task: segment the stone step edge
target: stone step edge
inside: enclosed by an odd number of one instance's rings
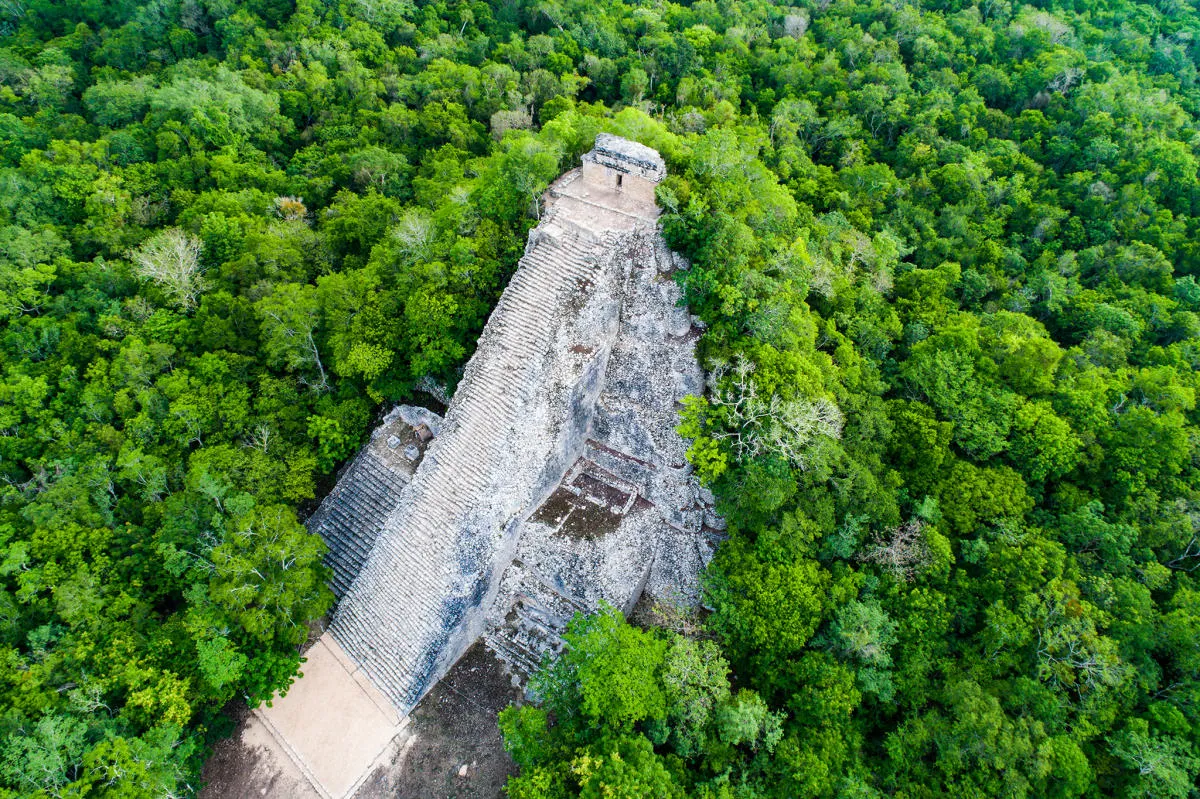
[[[343,797],[335,797],[320,781],[308,766],[303,757],[294,748],[282,733],[259,708],[254,708],[253,714],[269,733],[278,747],[298,769],[305,780],[322,799],[346,799]]]
[[[348,789],[344,795],[343,799],[353,799],[364,785],[377,770],[394,760],[399,761],[399,752],[393,753],[393,746],[402,735],[406,736],[400,751],[407,749],[415,743],[417,738],[416,734],[408,731],[411,716],[405,715],[401,720],[392,737],[383,746],[369,765]]]

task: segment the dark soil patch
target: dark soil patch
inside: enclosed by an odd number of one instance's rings
[[[559,533],[576,539],[593,540],[601,537],[613,531],[618,527],[621,520],[621,516],[612,511],[583,499],[575,499],[575,511],[567,518],[560,528]]]
[[[409,729],[416,739],[398,762],[377,770],[356,796],[361,799],[499,799],[508,776],[517,770],[504,748],[496,717],[500,710],[522,697],[501,664],[482,643],[476,643],[422,701],[414,711]]]

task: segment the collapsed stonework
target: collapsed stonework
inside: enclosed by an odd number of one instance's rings
[[[407,713],[466,650],[480,638],[520,676],[534,669],[545,652],[560,646],[559,635],[575,611],[594,611],[602,600],[628,611],[643,593],[684,606],[698,602],[698,576],[722,536],[723,524],[685,461],[686,444],[675,431],[679,400],[702,390],[703,376],[693,351],[699,328],[684,306],[672,273],[687,266],[657,234],[654,188],[666,173],[663,161],[653,149],[602,133],[580,167],[552,184],[541,223],[531,232],[522,262],[489,320],[444,417],[408,405],[393,409],[308,523],[329,543],[334,589],[340,599],[329,632],[401,714]]]

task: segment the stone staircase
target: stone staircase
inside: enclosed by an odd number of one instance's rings
[[[330,548],[325,560],[332,570],[331,588],[339,598],[345,595],[354,579],[366,561],[377,537],[388,517],[398,507],[403,489],[408,483],[407,477],[391,470],[365,448],[344,473],[335,488],[308,522],[309,531],[320,534]]]
[[[482,599],[498,536],[510,519],[486,517],[487,493],[497,491],[499,458],[538,380],[530,379],[550,345],[565,293],[578,293],[593,282],[605,243],[553,225],[533,239],[491,318],[446,414],[443,433],[434,439],[404,499],[385,524],[367,563],[340,604],[331,627],[332,634],[403,713],[412,707],[431,685],[441,652],[468,609]]]
[[[589,439],[584,456],[601,468],[634,486],[640,494],[654,502],[665,523],[682,532],[698,532],[702,526],[705,510],[703,506],[696,503],[686,478],[688,468],[674,469],[667,465],[651,465],[625,453],[619,452],[594,439]],[[669,470],[676,473],[673,480],[663,481],[656,473],[662,470]]]

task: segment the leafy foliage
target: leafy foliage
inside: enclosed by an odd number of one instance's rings
[[[639,134],[667,156],[670,175],[658,191],[668,241],[693,261],[683,281],[690,306],[708,325],[700,351],[715,376],[706,397],[690,399],[681,415],[693,465],[719,498],[731,531],[707,574],[707,632],[716,636],[736,680],[783,718],[770,759],[742,749],[730,761],[715,739],[666,738],[647,720],[634,725],[667,763],[683,760],[678,779],[692,796],[1191,796],[1198,781],[1196,683],[1188,640],[1197,544],[1195,254],[1196,51],[1189,44],[1200,20],[1183,4],[935,3],[917,7],[846,1],[785,8],[751,2],[560,9],[545,34],[557,43],[576,42],[604,100],[658,109],[665,128]],[[637,35],[638,70],[603,87],[601,61],[626,53]],[[523,775],[547,773],[568,754],[542,751]],[[564,720],[558,733],[588,743]],[[668,697],[665,714],[689,702]]]
[[[296,520],[364,435],[377,404],[407,397],[424,377],[451,385],[518,257],[546,186],[605,128],[662,151],[671,174],[659,189],[665,236],[694,264],[682,280],[690,306],[708,325],[699,350],[718,379],[682,416],[694,466],[717,494],[731,531],[708,575],[709,641],[634,630],[609,613],[577,625],[540,708],[507,711],[503,725],[521,766],[509,795],[1187,797],[1200,774],[1200,616],[1196,404],[1200,324],[1197,135],[1200,21],[1189,3],[815,0],[790,7],[752,0],[675,3],[127,0],[123,2],[0,2],[0,692],[0,794],[152,796],[185,793],[230,697],[266,698],[294,675],[306,623],[328,608],[320,548]]]

